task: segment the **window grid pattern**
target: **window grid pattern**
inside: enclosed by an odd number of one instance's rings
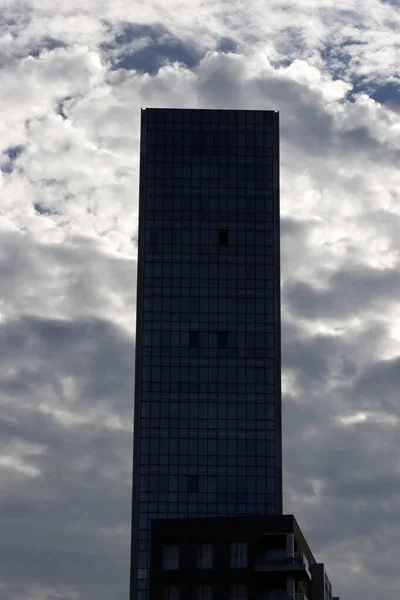
[[[247,111],[203,111],[147,110],[145,190],[142,365],[140,399],[140,421],[138,549],[138,569],[148,569],[150,525],[151,518],[259,514],[276,513],[276,404],[275,373],[277,353],[275,335],[278,308],[274,304],[275,295],[273,130],[271,113]],[[148,581],[138,581],[139,589],[147,590]]]

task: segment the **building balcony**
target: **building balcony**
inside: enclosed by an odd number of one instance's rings
[[[303,593],[289,593],[285,591],[270,591],[272,592],[257,593],[256,600],[308,600],[307,596]]]
[[[288,553],[284,551],[270,551],[257,554],[256,559],[256,563],[254,570],[258,571],[275,572],[281,571],[286,572],[292,571],[299,572],[306,572],[311,580],[311,574],[310,574],[308,561],[303,552],[294,552]],[[305,600],[302,598],[295,598],[292,600]]]

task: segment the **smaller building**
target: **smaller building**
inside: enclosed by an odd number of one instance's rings
[[[332,586],[323,564],[317,563],[293,515],[258,516],[163,519],[152,521],[150,572],[150,600],[340,600],[332,597]]]

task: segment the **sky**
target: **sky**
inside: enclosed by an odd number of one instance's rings
[[[400,581],[398,564],[400,481],[400,173],[398,167],[400,156],[400,13],[398,0],[228,0],[84,0],[0,0],[0,597],[9,600],[124,600],[128,597],[132,450],[133,381],[135,330],[139,127],[140,107],[193,107],[279,110],[281,126],[281,193],[284,512],[294,513],[318,561],[325,562],[336,594],[347,600],[367,600],[398,596]]]

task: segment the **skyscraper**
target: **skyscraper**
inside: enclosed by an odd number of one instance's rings
[[[270,111],[147,109],[142,111],[140,185],[133,488],[131,600],[146,600],[148,595],[150,524],[152,519],[171,518],[282,514],[279,217],[279,114]]]

